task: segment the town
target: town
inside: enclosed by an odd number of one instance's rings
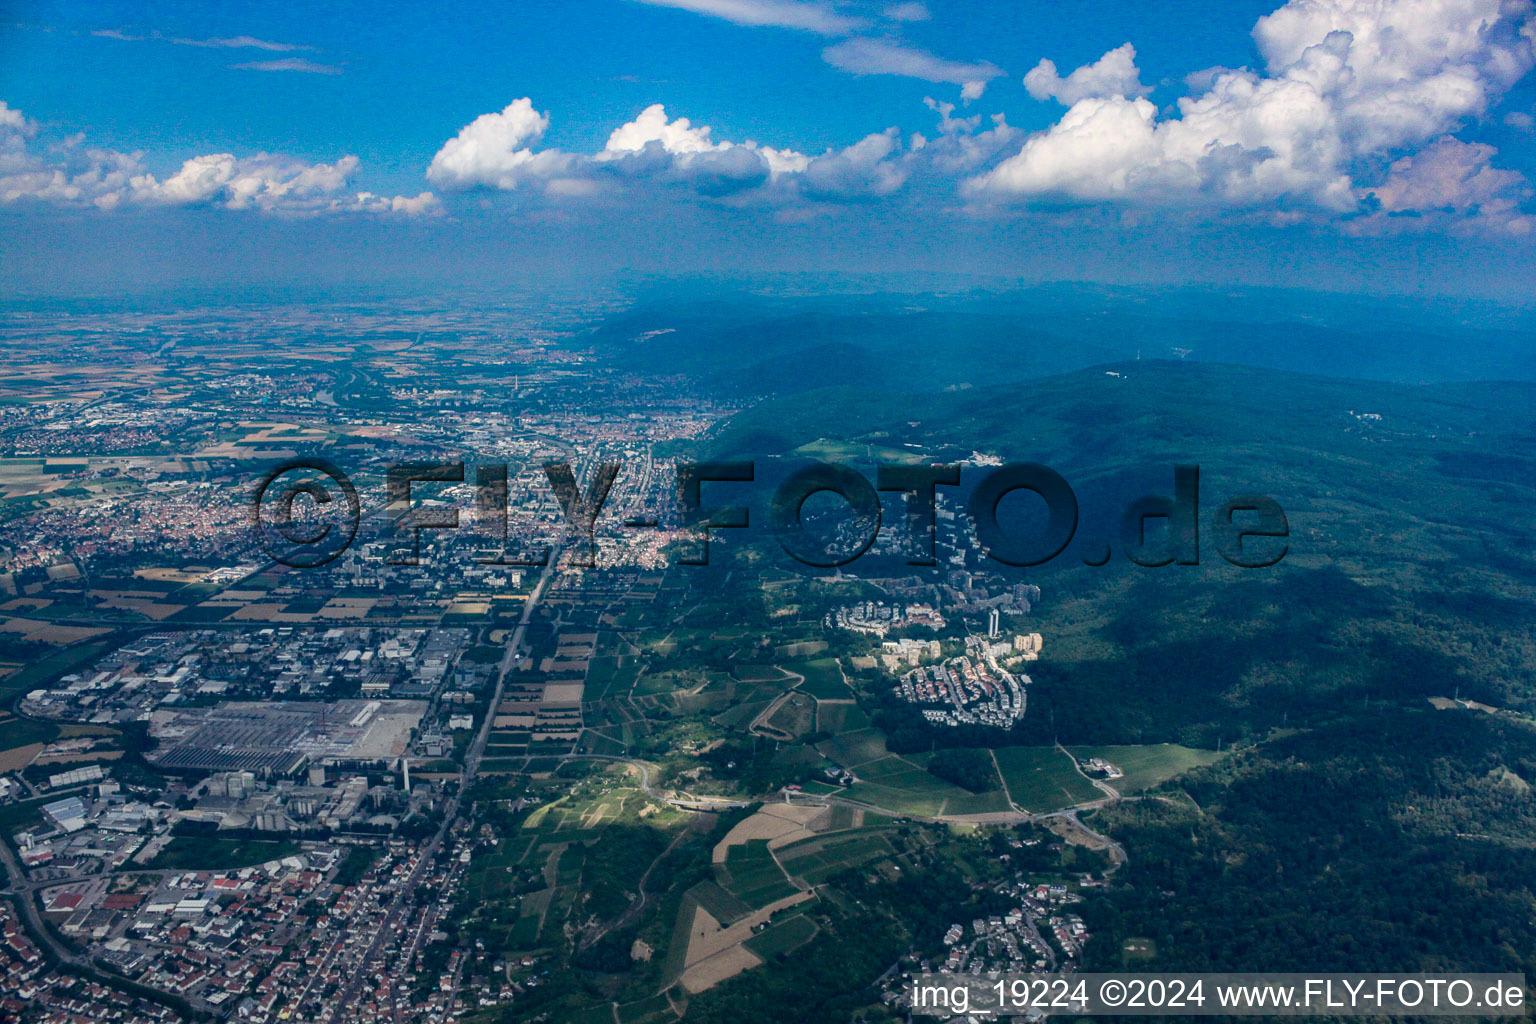
[[[1090,782],[1124,784],[1101,755],[1025,747],[992,777],[956,775],[920,753],[891,747],[872,721],[894,699],[936,736],[972,726],[1006,737],[1023,722],[1044,636],[1027,625],[1048,595],[995,569],[979,552],[958,505],[938,502],[935,572],[886,571],[909,537],[882,534],[872,572],[822,577],[791,569],[773,534],[713,530],[709,566],[684,564],[700,538],[673,508],[676,466],[737,407],[662,376],[612,378],[579,346],[498,325],[434,347],[437,363],[409,348],[356,348],[342,330],[295,315],[290,323],[325,332],[348,366],[309,391],[296,383],[312,370],[264,325],[219,360],[201,358],[198,331],[174,335],[179,390],[146,401],[99,403],[64,395],[5,434],[3,494],[18,514],[2,521],[0,664],[11,700],[0,727],[0,803],[16,969],[48,1020],[95,996],[120,1019],[412,1024],[544,1020],[555,1006],[666,1024],[689,1001],[731,992],[733,980],[849,926],[847,891],[935,870],[934,851],[957,845],[960,826],[1007,842],[1037,816],[1106,799]],[[1070,968],[1087,936],[1072,909],[1082,879],[1054,869],[1045,883],[1010,874],[955,893],[989,909],[952,923],[948,945],[913,931],[907,952],[932,969]],[[262,466],[321,451],[355,471],[362,504],[357,540],[318,568],[292,568],[267,556],[243,506]],[[441,463],[468,440],[503,476],[412,482],[411,507],[425,524],[470,509],[458,529],[403,530],[376,498],[392,465]],[[546,464],[564,462],[583,496],[604,462],[622,462],[602,509],[608,527],[584,536],[550,488]],[[1087,832],[1002,851],[1075,850]],[[113,345],[104,324],[85,321],[58,330]],[[487,386],[507,360],[523,367],[508,388]],[[430,315],[401,312],[411,331],[434,330]],[[586,387],[605,393],[600,412],[579,405]],[[260,347],[265,373],[234,365]]]
[[[942,725],[983,724],[1005,729],[1024,715],[1027,706],[1025,689],[1030,679],[1003,666],[1038,659],[1042,644],[1041,634],[1018,634],[1009,642],[992,642],[980,637],[966,638],[967,653],[929,665],[920,665],[905,672],[896,690],[904,700],[920,706],[927,721]],[[939,658],[936,641],[924,647],[903,641],[883,644],[881,656],[895,662],[915,663],[922,657]],[[935,708],[925,705],[948,705]]]

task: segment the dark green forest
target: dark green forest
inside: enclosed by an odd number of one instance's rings
[[[1086,916],[1097,935],[1089,947],[1090,964],[1107,970],[1121,967],[1121,941],[1130,936],[1152,937],[1158,951],[1153,970],[1356,971],[1470,970],[1536,973],[1536,800],[1528,780],[1536,779],[1536,726],[1472,710],[1381,711],[1278,740],[1190,774],[1152,800],[1122,803],[1094,815],[1093,826],[1106,829],[1132,852],[1111,893],[1088,904]]]

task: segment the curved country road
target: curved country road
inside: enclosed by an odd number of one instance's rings
[[[985,824],[1047,823],[1054,819],[1063,819],[1070,823],[1069,829],[1081,833],[1089,842],[1083,845],[1093,846],[1101,844],[1113,861],[1110,872],[1116,870],[1128,860],[1128,855],[1121,844],[1084,824],[1078,817],[1080,811],[1094,809],[1125,798],[1105,785],[1110,795],[1105,798],[1053,811],[1036,814],[1025,811],[1003,812],[987,815]],[[651,787],[650,773],[654,766],[638,759],[616,755],[568,754],[562,760],[598,760],[622,763],[636,767],[640,774],[639,788],[649,797],[685,810],[704,812],[745,808],[768,800],[732,800],[684,795],[667,795]],[[975,817],[945,815],[932,816],[899,812],[842,796],[795,793],[789,800],[823,804],[835,804],[895,817],[940,824],[975,823]]]

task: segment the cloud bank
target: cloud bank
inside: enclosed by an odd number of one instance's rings
[[[926,101],[940,119],[934,139],[915,133],[906,144],[895,127],[871,134],[847,146],[813,155],[750,141],[717,140],[711,127],[683,117],[670,118],[662,104],[653,104],[611,131],[602,150],[579,155],[537,146],[551,120],[526,97],[514,101],[500,112],[481,115],[441,146],[426,172],[431,183],[451,193],[482,188],[563,197],[623,194],[640,188],[671,188],[733,203],[782,207],[797,204],[864,202],[896,194],[914,177],[954,181],[954,175],[976,169],[1018,136],[1001,115],[994,115],[990,129],[982,130],[982,117],[953,118],[954,104]]]
[[[1457,136],[1481,122],[1529,132],[1529,112],[1497,109],[1500,99],[1536,65],[1536,0],[1290,0],[1252,27],[1260,67],[1196,69],[1172,104],[1155,102],[1130,41],[1067,73],[1043,58],[1021,80],[1032,101],[1053,104],[1049,126],[1028,134],[1010,125],[1003,112],[957,118],[954,103],[925,99],[938,124],[906,135],[891,126],[818,153],[717,135],[710,125],[652,103],[611,129],[596,152],[569,152],[543,144],[552,119],[526,96],[469,120],[425,164],[426,181],[445,194],[512,193],[511,205],[644,202],[665,195],[762,211],[784,219],[817,215],[836,205],[903,201],[914,216],[1011,217],[1021,209],[1069,215],[1083,207],[1140,218],[1153,211],[1242,222],[1334,224],[1353,234],[1426,229],[1521,237],[1536,229],[1529,207],[1536,195],[1523,174],[1499,166],[1495,146]],[[148,170],[142,154],[92,148],[79,137],[40,146],[36,124],[0,102],[0,203],[42,202],[99,207],[199,205],[282,213],[369,212],[415,215],[443,210],[435,192],[389,197],[352,189],[356,157],[317,164],[263,153],[199,155],[162,180]],[[925,5],[909,2],[851,8],[806,0],[639,0],[747,25],[793,29],[827,36],[823,60],[853,75],[893,75],[960,87],[962,101],[974,102],[1005,73],[992,63],[950,61],[900,39],[897,26],[929,17]],[[322,72],[333,70],[292,55],[243,65],[254,69]],[[179,43],[289,51],[298,47],[241,36]]]
[[[349,192],[346,186],[360,164],[356,156],[345,156],[332,163],[312,163],[263,153],[243,158],[227,153],[200,155],[186,160],[178,171],[161,181],[142,162],[143,153],[128,153],[87,146],[79,135],[47,147],[36,146],[37,124],[0,100],[0,205],[36,202],[110,210],[133,206],[219,206],[229,209],[294,214],[359,212],[418,215],[436,212],[440,204],[430,191],[411,197],[385,197],[366,192]]]

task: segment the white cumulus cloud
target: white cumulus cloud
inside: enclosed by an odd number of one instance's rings
[[[1089,97],[1143,96],[1151,91],[1139,81],[1139,72],[1135,64],[1135,50],[1132,44],[1127,43],[1106,53],[1097,62],[1079,67],[1064,78],[1059,75],[1055,63],[1043,58],[1036,67],[1026,74],[1023,83],[1031,96],[1040,100],[1053,98],[1069,106]]]
[[[1018,140],[1021,133],[1007,124],[1005,116],[999,113],[991,116],[992,127],[982,131],[983,118],[980,114],[965,118],[954,118],[955,105],[925,97],[924,103],[939,116],[939,133],[935,139],[930,140],[919,134],[913,136],[912,157],[943,176],[951,177],[972,171],[989,163]]]
[[[809,161],[800,182],[804,194],[812,199],[825,200],[850,200],[885,196],[897,191],[906,181],[908,172],[894,157],[901,148],[896,129],[892,128],[882,133],[872,134],[845,148],[828,152]]]
[[[188,159],[177,173],[159,184],[148,178],[138,189],[136,198],[183,205],[215,202],[231,209],[285,210],[289,211],[321,209],[329,206],[344,189],[348,180],[356,171],[359,161],[355,156],[346,156],[333,163],[312,164],[262,153],[252,157],[238,158],[231,154],[202,155]]]
[[[719,196],[733,195],[759,187],[776,174],[790,172],[805,158],[789,150],[761,150],[754,142],[713,141],[709,125],[694,126],[686,116],[669,121],[663,104],[652,104],[632,121],[618,127],[610,135],[603,150],[592,157],[594,166],[610,173],[633,178],[657,176],[689,186],[706,195]]]
[[[650,142],[657,142],[665,152],[676,154],[689,154],[730,148],[730,142],[713,142],[710,138],[711,129],[707,126],[693,127],[689,119],[683,116],[669,122],[663,104],[651,104],[633,120],[613,130],[600,156],[642,151]]]
[[[1057,124],[1026,139],[1017,153],[967,183],[976,196],[1058,196],[1075,199],[1309,209],[1335,213],[1355,211],[1363,194],[1353,182],[1362,169],[1429,142],[1477,116],[1536,63],[1531,0],[1293,0],[1258,22],[1253,35],[1265,60],[1264,70],[1214,69],[1197,79],[1204,88],[1178,101],[1178,117],[1164,117],[1144,96],[1100,90],[1102,78],[1134,83],[1132,53],[1125,47],[1063,79],[1039,66],[1032,89],[1071,103]]]
[[[431,161],[426,176],[432,182],[446,188],[459,189],[482,186],[511,190],[528,181],[546,181],[565,173],[573,159],[557,150],[534,151],[532,147],[541,138],[549,123],[548,116],[536,110],[527,97],[512,101],[501,112],[480,115],[440,148]]]
[[[723,197],[747,192],[807,170],[810,158],[791,149],[762,146],[753,141],[716,140],[709,125],[696,125],[687,117],[670,118],[662,104],[650,104],[633,119],[612,130],[603,148],[592,155],[534,148],[548,126],[548,116],[537,111],[528,97],[512,102],[500,113],[482,115],[441,147],[428,169],[428,178],[441,186],[456,189],[483,186],[509,191],[536,184],[552,196],[589,196],[644,179],[679,185],[709,196]]]

